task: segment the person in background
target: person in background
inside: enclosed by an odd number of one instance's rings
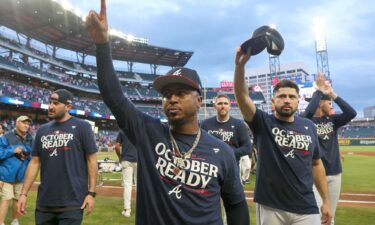
[[[131,213],[132,186],[133,179],[136,185],[137,169],[137,151],[133,144],[130,141],[123,132],[124,131],[120,130],[117,137],[115,145],[115,150],[120,162],[122,166],[123,182],[124,188],[123,192],[124,204],[124,208],[121,214],[126,217],[130,217]]]
[[[35,139],[32,150],[32,158],[26,171],[24,184],[20,196],[18,204],[18,212],[22,214],[26,213],[26,205],[27,195],[40,170],[40,184],[38,188],[38,192],[36,204],[35,217],[36,224],[42,224],[55,225],[64,224],[77,225],[81,224],[83,217],[83,211],[86,207],[86,214],[90,214],[94,208],[97,170],[97,161],[96,156],[97,148],[92,128],[90,124],[86,121],[72,116],[69,111],[73,106],[73,94],[69,91],[65,89],[58,89],[50,95],[48,110],[48,117],[51,121],[41,126],[36,133]]]
[[[33,139],[29,131],[30,125],[32,121],[28,116],[22,115],[16,119],[16,128],[0,137],[0,210],[0,224],[3,225],[8,211],[8,207],[11,202],[13,204],[12,219],[11,225],[19,225],[18,219],[20,215],[17,212],[17,202],[20,196],[20,193],[24,178],[25,171],[29,163],[31,157],[30,156]]]
[[[344,157],[340,155],[338,140],[338,129],[347,124],[357,115],[356,111],[344,100],[336,94],[332,87],[325,78],[324,74],[318,74],[316,81],[317,90],[314,93],[309,104],[305,110],[304,115],[308,119],[312,120],[316,127],[318,133],[319,141],[322,151],[322,159],[326,172],[330,205],[332,213],[332,218],[331,225],[334,225],[334,216],[339,199],[341,190],[341,185],[342,169],[341,160]],[[339,114],[336,114],[332,106],[332,102],[336,103],[343,112]],[[321,205],[322,201],[318,191],[314,187],[315,196],[319,205]]]

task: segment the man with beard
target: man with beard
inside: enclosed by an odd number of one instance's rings
[[[115,117],[119,126],[134,145],[138,151],[138,167],[136,217],[136,224],[143,225],[159,225],[174,224],[185,225],[189,224],[222,225],[220,197],[222,198],[228,218],[228,224],[233,225],[249,224],[249,214],[233,151],[225,144],[200,129],[198,122],[198,112],[202,102],[200,78],[195,70],[182,67],[178,67],[171,70],[164,76],[160,76],[154,80],[153,86],[162,96],[162,107],[168,119],[168,124],[163,124],[158,118],[154,118],[142,112],[133,105],[129,99],[124,96],[122,88],[113,67],[109,42],[105,0],[102,0],[100,14],[91,10],[85,22],[91,37],[96,44],[99,88],[104,101]]]
[[[229,115],[231,106],[230,100],[228,96],[224,94],[219,94],[215,99],[215,108],[217,112],[217,115],[208,119],[204,120],[201,125],[201,128],[207,131],[210,135],[214,136],[228,144],[233,150],[238,163],[241,157],[251,155],[251,145],[248,131],[246,126],[244,122]]]
[[[323,74],[318,74],[316,81],[317,89],[314,93],[310,102],[305,111],[305,116],[313,121],[316,126],[322,151],[322,159],[326,172],[328,185],[328,189],[330,205],[333,217],[331,224],[334,225],[334,217],[340,194],[341,188],[341,178],[342,170],[338,140],[338,134],[337,130],[351,121],[356,115],[356,111],[344,100],[335,93],[331,85],[326,80]],[[342,111],[340,114],[335,114],[332,105],[332,100],[339,106]],[[315,193],[317,200],[319,206],[321,203],[319,193]]]
[[[27,195],[37,175],[40,167],[40,184],[38,188],[38,195],[36,205],[35,216],[36,224],[64,224],[77,225],[81,224],[83,216],[83,209],[86,208],[86,213],[90,214],[93,208],[94,203],[97,169],[97,163],[96,156],[97,148],[91,126],[88,122],[74,117],[69,114],[69,110],[73,108],[73,97],[72,93],[64,89],[60,89],[55,91],[51,94],[48,109],[48,116],[51,120],[50,122],[41,126],[37,132],[32,150],[32,158],[26,172],[24,185],[21,192],[18,204],[18,212],[25,215],[26,209],[26,201]]]
[[[326,225],[330,224],[331,217],[324,166],[320,158],[319,142],[316,129],[313,123],[307,119],[294,115],[298,107],[299,101],[299,88],[294,82],[287,80],[280,81],[274,88],[272,102],[275,108],[274,114],[269,114],[257,108],[250,98],[244,76],[246,63],[250,58],[251,50],[244,54],[239,48],[236,54],[234,79],[235,93],[239,106],[245,120],[249,125],[254,135],[258,152],[258,163],[254,199],[257,204],[257,225],[303,225]],[[319,212],[313,191],[313,182],[324,200],[321,209],[322,215],[320,220]]]

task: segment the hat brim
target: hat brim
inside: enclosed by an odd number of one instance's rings
[[[19,120],[17,120],[21,122],[28,121],[31,123],[32,123],[32,120],[29,118],[24,118],[26,119]]]
[[[255,36],[257,37],[253,37],[242,43],[240,47],[241,47],[241,50],[245,55],[250,47],[251,49],[251,55],[253,56],[258,54],[263,51],[266,47],[266,44],[265,44],[263,39],[262,36]]]
[[[174,84],[183,84],[188,86],[196,90],[200,93],[201,93],[201,90],[197,87],[193,81],[187,78],[182,76],[170,75],[164,75],[166,76],[161,76],[155,79],[153,83],[153,85],[154,89],[158,91],[160,93],[162,93],[163,87],[164,89],[167,85]]]

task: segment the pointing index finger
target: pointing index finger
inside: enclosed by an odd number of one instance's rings
[[[102,18],[106,17],[106,0],[101,0],[101,6],[100,15]]]

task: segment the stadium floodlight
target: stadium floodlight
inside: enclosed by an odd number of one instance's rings
[[[133,35],[129,34],[128,36],[127,34],[127,39],[129,42],[133,42],[135,38]]]
[[[72,11],[73,7],[74,8],[69,1],[65,0],[58,0],[60,1],[56,1],[59,3],[63,9],[70,11]]]
[[[111,28],[109,31],[109,34],[115,36],[119,37],[129,42],[135,42],[145,44],[149,43],[147,38],[137,37],[136,37],[130,34],[125,34],[122,32]],[[83,14],[81,10],[73,6],[69,1],[70,0],[53,0],[51,1],[55,2],[60,5],[63,9],[71,12],[78,17],[82,19],[83,23],[84,22],[86,21],[86,17]]]
[[[316,43],[316,50],[319,51],[324,51],[328,48],[326,48],[325,31],[325,21],[324,19],[320,17],[317,17],[313,19],[313,30]]]
[[[110,35],[119,37],[129,42],[136,42],[144,44],[147,44],[148,42],[148,40],[146,38],[136,37],[130,34],[126,34],[122,32],[112,28],[110,28],[109,33]]]

